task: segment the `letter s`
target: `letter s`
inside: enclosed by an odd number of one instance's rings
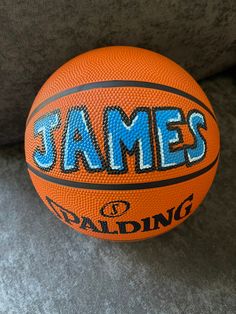
[[[207,129],[205,118],[203,114],[196,110],[189,112],[189,114],[187,120],[188,120],[188,124],[190,128],[190,132],[191,132],[194,138],[194,144],[186,149],[187,153],[188,161],[190,165],[201,160],[205,157],[206,151],[206,141],[202,135],[199,130],[200,128]]]

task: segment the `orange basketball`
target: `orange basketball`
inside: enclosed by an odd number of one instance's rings
[[[131,47],[107,47],[85,53],[71,60],[61,67],[48,79],[39,92],[33,104],[28,117],[25,135],[25,148],[28,170],[33,183],[40,197],[53,214],[71,227],[84,234],[104,239],[121,241],[140,240],[159,235],[175,227],[191,215],[203,200],[212,183],[217,168],[219,156],[219,132],[214,112],[205,94],[193,78],[177,64],[162,55],[143,49]]]

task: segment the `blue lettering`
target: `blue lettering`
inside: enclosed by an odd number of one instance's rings
[[[185,163],[185,158],[184,149],[179,148],[175,150],[171,150],[171,145],[176,144],[180,142],[180,135],[178,131],[176,125],[174,128],[176,129],[170,129],[170,124],[183,123],[180,109],[158,109],[154,111],[158,145],[159,147],[160,162],[159,169],[163,169],[168,168],[179,166]]]
[[[189,162],[189,163],[193,163],[202,160],[202,159],[205,155],[206,151],[206,142],[205,140],[199,131],[199,128],[203,128],[206,129],[206,124],[204,116],[198,111],[193,111],[188,117],[188,123],[192,134],[193,134],[195,141],[193,147],[187,148],[187,154]]]
[[[90,121],[88,115],[87,111],[83,108],[76,107],[76,108],[71,109],[68,115],[67,124],[65,131],[64,146],[64,156],[63,160],[62,165],[64,171],[75,171],[79,169],[77,165],[77,156],[80,155],[82,156],[85,166],[88,171],[98,171],[103,170],[102,157],[95,139]]]
[[[56,156],[56,151],[53,139],[52,132],[54,130],[58,127],[60,123],[59,118],[59,112],[58,110],[53,112],[42,117],[35,122],[34,127],[34,136],[36,137],[39,135],[43,136],[42,137],[42,145],[43,151],[38,147],[34,150],[33,158],[38,167],[39,167],[45,170],[50,170],[55,162]]]
[[[150,114],[148,109],[142,108],[137,110],[132,114],[130,120],[120,108],[114,108],[116,107],[107,109],[105,119],[106,134],[107,138],[108,158],[109,166],[111,171],[122,172],[127,170],[126,156],[125,154],[127,151],[130,155],[135,153],[136,159],[136,172],[149,171],[153,168],[153,157],[150,126]]]

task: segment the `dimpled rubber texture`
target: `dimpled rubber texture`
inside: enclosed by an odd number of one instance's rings
[[[139,240],[155,236],[166,232],[185,220],[201,203],[210,187],[216,173],[220,145],[219,140],[219,132],[212,108],[206,96],[198,84],[186,71],[169,59],[159,54],[139,48],[129,47],[108,47],[94,50],[83,54],[71,60],[61,67],[48,79],[39,92],[33,104],[28,117],[25,135],[25,150],[29,173],[36,190],[44,202],[55,215],[70,226],[82,233],[100,238],[121,241]],[[104,109],[113,106],[119,106],[129,118],[133,111],[140,107],[149,109],[167,107],[174,107],[182,109],[185,119],[191,110],[198,109],[204,116],[206,121],[207,129],[200,128],[200,132],[205,139],[207,148],[205,158],[190,167],[185,165],[167,170],[158,170],[159,163],[158,148],[156,144],[152,116],[151,121],[155,170],[144,173],[136,173],[135,168],[135,154],[131,155],[126,154],[128,171],[121,174],[110,173],[105,169],[99,172],[88,172],[79,156],[77,162],[78,170],[71,172],[63,172],[61,168],[63,138],[65,131],[65,123],[69,110],[73,107],[86,107],[95,137],[104,159],[106,158],[104,139]],[[55,145],[56,160],[52,169],[45,171],[38,167],[33,158],[34,152],[37,147],[43,151],[41,136],[34,136],[34,124],[38,119],[55,110],[60,110],[60,126],[52,132]],[[178,126],[182,133],[184,144],[192,146],[194,139],[187,125]],[[162,215],[162,222],[154,226],[154,215]],[[177,208],[186,200],[178,216],[174,217]],[[144,231],[144,220],[149,226],[149,231]],[[144,82],[139,86],[134,86],[135,82]],[[117,86],[116,81],[124,82]],[[191,206],[189,215],[185,214]],[[150,84],[146,87],[145,82]]]

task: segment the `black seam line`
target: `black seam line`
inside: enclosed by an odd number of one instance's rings
[[[159,90],[175,94],[181,96],[194,102],[203,108],[212,116],[214,120],[216,120],[215,116],[211,111],[205,104],[195,97],[190,94],[176,88],[165,85],[149,82],[136,81],[122,80],[113,80],[109,81],[103,81],[90,83],[74,87],[63,91],[50,97],[44,101],[32,112],[28,118],[27,125],[34,115],[47,105],[52,102],[66,96],[76,93],[90,90],[94,89],[109,88],[128,87],[147,88],[152,89]]]
[[[156,188],[163,187],[180,183],[193,179],[209,171],[216,164],[218,159],[219,154],[216,159],[210,164],[204,168],[193,173],[184,176],[158,181],[141,183],[121,184],[100,184],[83,182],[79,182],[62,179],[50,176],[35,169],[31,165],[27,164],[29,170],[33,172],[37,176],[47,181],[58,184],[74,188],[93,190],[136,190]]]

